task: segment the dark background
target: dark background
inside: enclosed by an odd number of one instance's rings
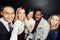
[[[18,7],[22,7],[26,8],[26,10],[30,9],[41,8],[44,12],[44,18],[47,19],[49,18],[49,16],[55,13],[60,13],[60,0],[0,0],[0,8],[1,10],[1,6],[10,5],[14,7],[15,9],[15,11]],[[0,16],[1,18],[1,14]]]

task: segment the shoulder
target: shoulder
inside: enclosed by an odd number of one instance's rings
[[[3,25],[3,24],[0,20],[0,26]]]
[[[1,23],[3,20],[3,18],[0,18]]]
[[[45,28],[51,29],[50,28],[50,26],[48,22],[43,18],[42,18],[39,24],[39,25],[44,27]]]
[[[21,21],[18,20],[13,23],[15,24],[21,24]]]
[[[0,20],[0,28],[4,27],[4,25]]]
[[[46,25],[48,24],[49,26],[49,24],[46,19],[43,18],[42,17],[41,22]]]
[[[35,20],[32,18],[31,17],[31,22],[35,23]]]

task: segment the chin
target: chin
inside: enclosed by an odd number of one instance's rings
[[[12,20],[7,21],[10,22],[12,22]]]
[[[40,19],[35,19],[38,20]]]

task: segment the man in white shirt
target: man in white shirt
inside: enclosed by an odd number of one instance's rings
[[[47,36],[50,29],[50,25],[49,24],[43,17],[43,11],[40,9],[36,9],[35,12],[35,17],[36,23],[35,21],[35,26],[32,32],[33,34],[33,40],[45,40]]]
[[[12,22],[14,18],[14,16],[15,16],[13,7],[9,6],[4,6],[6,7],[3,7],[1,14],[1,15],[4,17],[0,18],[0,40],[9,40],[10,38],[12,28],[11,30],[11,28]],[[9,25],[9,23],[10,23],[10,24]]]

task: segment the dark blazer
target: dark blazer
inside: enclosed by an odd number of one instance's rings
[[[49,34],[48,35],[46,40],[57,40],[59,30],[58,32],[58,29],[54,29],[56,30],[50,30]]]
[[[60,40],[60,26],[59,24],[59,29],[58,38],[56,39]]]
[[[8,31],[5,27],[4,25],[0,20],[0,40],[9,40],[11,35],[11,30],[9,33]]]

